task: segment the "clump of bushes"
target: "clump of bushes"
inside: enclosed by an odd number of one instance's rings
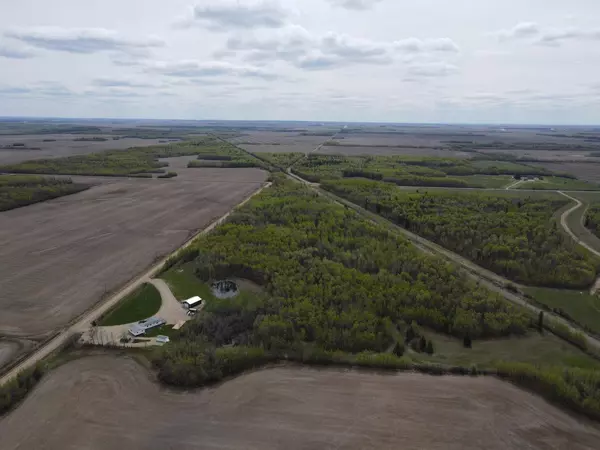
[[[175,172],[170,171],[162,175],[159,175],[157,178],[165,179],[177,177],[179,175]]]
[[[27,394],[32,390],[42,377],[44,374],[44,369],[42,365],[38,365],[33,368],[20,373],[16,378],[7,384],[0,386],[0,416],[8,412],[27,396]]]

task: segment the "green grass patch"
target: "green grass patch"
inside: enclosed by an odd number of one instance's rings
[[[585,326],[594,332],[600,334],[600,297],[590,295],[587,291],[565,290],[542,288],[525,288],[524,291],[536,300],[552,309],[556,309],[564,311],[572,320]]]
[[[127,324],[148,318],[156,314],[159,310],[161,306],[162,300],[159,292],[153,285],[146,283],[129,295],[118,304],[116,308],[109,312],[101,321],[99,325],[104,326],[111,326]]]
[[[174,330],[172,325],[165,325],[148,330],[143,336],[148,338],[152,337],[156,337],[160,335],[168,336],[170,338],[174,337],[178,332],[178,330]]]
[[[445,335],[425,330],[424,335],[433,341],[435,353],[430,356],[426,354],[410,355],[413,359],[467,367],[475,364],[480,368],[491,368],[503,361],[526,363],[538,366],[542,365],[572,367],[600,370],[600,362],[591,357],[568,343],[550,334],[539,334],[532,332],[523,337],[516,337],[488,340],[474,341],[471,349],[465,348],[462,341]]]
[[[470,176],[464,176],[456,177],[457,179],[465,181],[470,187],[476,187],[497,189],[506,187],[511,181],[514,181],[513,177],[508,175],[472,175]]]
[[[193,262],[177,266],[164,273],[160,276],[169,286],[177,300],[182,301],[198,295],[205,300],[213,300],[215,299],[211,291],[210,286],[198,279],[194,273],[195,265]]]
[[[591,183],[581,180],[567,178],[547,176],[543,180],[531,182],[525,182],[517,186],[516,189],[552,190],[580,190],[595,191],[600,190],[600,185],[593,183]]]

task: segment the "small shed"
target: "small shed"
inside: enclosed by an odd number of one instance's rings
[[[168,343],[170,340],[168,336],[160,335],[156,337],[156,342],[162,344]]]
[[[194,308],[195,307],[201,305],[203,301],[199,296],[195,296],[182,302],[182,306],[186,309]]]

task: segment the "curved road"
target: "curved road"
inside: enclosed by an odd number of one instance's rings
[[[580,200],[569,195],[561,191],[556,191],[560,194],[577,203],[571,208],[563,213],[561,217],[561,225],[565,230],[578,244],[582,246],[588,250],[592,253],[600,257],[600,252],[596,250],[589,245],[573,233],[573,232],[569,227],[567,221],[569,215],[584,205]]]
[[[64,328],[53,338],[41,346],[25,359],[6,373],[0,379],[0,386],[7,383],[14,378],[21,372],[30,368],[59,349],[68,342],[69,337],[87,331],[91,326],[92,322],[98,319],[126,296],[143,284],[151,281],[154,276],[158,273],[168,259],[193,243],[197,237],[208,233],[227,219],[233,211],[246,203],[253,197],[272,184],[267,182],[260,188],[223,216],[212,223],[202,231],[191,238],[182,246],[171,254],[161,260],[144,273],[140,275],[105,301],[102,302],[93,309],[84,314],[71,325]]]

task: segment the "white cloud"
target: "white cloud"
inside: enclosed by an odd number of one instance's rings
[[[192,8],[188,16],[178,21],[179,26],[189,27],[195,25],[202,26],[214,31],[228,32],[234,29],[273,28],[279,28],[285,25],[293,14],[291,10],[286,8],[276,0],[206,0],[201,4],[197,5]]]
[[[135,79],[119,78],[109,78],[103,77],[92,80],[92,85],[99,87],[122,88],[124,87],[129,88],[156,88],[161,86],[156,84],[141,82]]]
[[[273,79],[277,77],[275,73],[262,68],[246,65],[239,65],[223,61],[213,61],[201,62],[193,60],[182,60],[180,61],[156,62],[146,64],[145,70],[150,73],[160,74],[172,77],[189,78],[200,78],[223,77],[229,76],[233,77],[252,78]]]
[[[78,54],[92,54],[102,52],[114,52],[135,55],[144,54],[149,49],[163,46],[165,42],[155,37],[148,37],[144,39],[130,39],[120,36],[116,31],[100,28],[72,28],[50,27],[42,27],[40,28],[27,28],[13,29],[4,33],[5,37],[20,41],[33,47],[46,50],[66,52]]]
[[[376,4],[381,2],[383,0],[327,0],[331,3],[336,6],[352,10],[362,11],[363,10],[367,10],[373,8]]]
[[[358,38],[339,33],[331,32],[320,35],[312,34],[303,27],[296,25],[290,25],[275,31],[251,34],[239,34],[228,39],[226,51],[217,52],[218,57],[242,55],[245,60],[257,62],[262,61],[283,60],[300,68],[317,69],[340,67],[351,64],[390,64],[397,58],[402,56],[429,55],[440,53],[455,53],[459,51],[458,46],[449,38],[433,39],[423,39],[411,38],[389,42],[384,42]]]

